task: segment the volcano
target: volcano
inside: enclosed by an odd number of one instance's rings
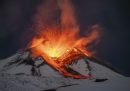
[[[43,17],[38,14],[37,17],[34,22],[38,22],[38,25],[34,26],[35,27],[34,31],[36,31],[36,33],[33,37],[29,44],[28,43],[27,49],[30,49],[31,53],[31,55],[34,59],[38,57],[41,57],[45,62],[63,75],[67,77],[78,78],[82,78],[80,79],[87,78],[91,78],[91,74],[87,75],[83,75],[78,72],[73,70],[70,66],[73,64],[75,64],[79,61],[76,60],[83,58],[85,61],[88,67],[87,67],[89,70],[90,72],[88,60],[87,62],[86,59],[92,56],[94,51],[90,51],[88,47],[92,44],[92,45],[96,45],[100,37],[100,33],[101,29],[99,25],[96,24],[94,25],[89,29],[90,31],[83,36],[80,35],[80,29],[77,23],[76,19],[74,15],[74,10],[73,5],[72,5],[70,0],[57,0],[57,2],[56,4],[60,10],[60,14],[59,21],[57,21],[56,19],[54,24],[45,24],[48,22],[44,22],[44,17]],[[53,19],[49,21],[52,23]],[[56,20],[58,23],[58,25],[56,24]],[[40,16],[40,20],[39,18]],[[40,25],[40,29],[39,27]]]
[[[40,7],[35,17],[33,26],[34,28],[35,34],[28,44],[26,48],[17,52],[17,53],[7,58],[0,61],[0,91],[56,91],[54,90],[61,91],[87,91],[85,90],[96,91],[98,90],[103,91],[130,91],[128,84],[130,84],[130,79],[122,75],[116,70],[112,67],[104,62],[94,59],[94,52],[91,47],[97,44],[99,40],[101,33],[100,34],[101,28],[96,24],[91,27],[88,30],[86,34],[81,36],[80,33],[80,29],[75,17],[74,10],[71,0],[46,0],[44,8]],[[59,19],[55,19],[55,9],[58,9],[60,14],[58,18]],[[57,6],[57,8],[51,8],[49,11],[48,8],[53,6]],[[56,1],[56,5],[51,5],[53,1],[54,4]]]
[[[106,64],[96,60],[93,58],[85,57],[87,58],[82,58],[78,59],[76,63],[73,63],[68,66],[72,69],[68,71],[70,72],[70,73],[86,75],[90,75],[91,77],[83,79],[79,79],[71,77],[65,76],[57,70],[56,70],[50,65],[44,61],[44,59],[40,57],[38,57],[34,59],[29,55],[31,55],[29,50],[25,50],[23,51],[17,52],[17,53],[8,58],[1,60],[0,61],[0,91],[51,91],[55,90],[60,91],[70,91],[68,90],[75,91],[80,91],[78,90],[84,91],[89,90],[93,91],[97,91],[97,89],[100,89],[100,91],[107,91],[108,87],[110,91],[129,91],[129,89],[130,89],[128,85],[130,82],[130,81],[129,77],[126,77],[122,75],[115,70],[110,66]],[[117,88],[120,88],[120,90],[117,90]]]

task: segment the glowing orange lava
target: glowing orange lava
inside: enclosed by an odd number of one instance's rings
[[[29,46],[32,50],[32,54],[35,56],[42,56],[46,61],[49,64],[57,70],[62,73],[66,76],[70,76],[76,78],[84,78],[84,76],[76,75],[73,74],[68,72],[67,69],[69,68],[65,67],[65,66],[64,62],[65,63],[63,59],[65,59],[64,54],[66,54],[68,52],[70,56],[67,57],[72,59],[74,58],[70,57],[72,53],[71,54],[70,50],[73,50],[74,54],[78,54],[79,56],[81,51],[82,54],[87,56],[91,56],[91,52],[89,50],[88,52],[87,46],[94,41],[98,39],[99,35],[98,26],[96,25],[92,27],[92,31],[88,34],[85,35],[87,36],[81,37],[79,34],[80,29],[79,28],[76,21],[74,14],[74,10],[70,2],[70,0],[57,0],[58,2],[59,7],[61,11],[60,21],[59,26],[49,26],[45,28],[40,28],[40,32],[39,30],[38,33],[32,40]],[[67,63],[69,63],[73,60],[71,60]],[[77,52],[77,51],[78,49],[80,52]],[[39,22],[41,19],[40,17],[40,19]]]
[[[64,29],[59,30],[56,28],[50,28],[50,29],[48,28],[47,30],[40,33],[38,37],[36,37],[32,40],[31,47],[35,49],[35,52],[33,53],[40,55],[45,54],[49,56],[50,57],[59,57],[63,55],[66,51],[71,49],[73,48],[77,48],[81,50],[88,49],[86,49],[86,45],[92,41],[96,38],[98,33],[95,31],[90,35],[87,37],[79,37],[78,32],[79,31],[71,30],[72,29],[68,30]],[[85,51],[86,54],[90,55],[90,52],[89,51]]]

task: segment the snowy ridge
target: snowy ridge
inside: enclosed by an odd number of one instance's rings
[[[117,73],[114,71],[110,69],[105,66],[99,64],[92,61],[90,60],[92,59],[87,59],[87,60],[90,64],[91,69],[91,73],[93,77],[94,78],[88,79],[79,79],[67,78],[63,77],[60,73],[56,71],[48,65],[42,65],[41,66],[42,62],[45,61],[40,59],[35,59],[34,63],[31,63],[30,59],[29,58],[29,52],[20,52],[6,59],[0,60],[0,91],[42,91],[50,89],[54,89],[58,88],[57,91],[97,91],[97,89],[100,91],[130,91],[130,85],[129,87],[130,82],[130,78]],[[87,75],[89,73],[87,69],[86,68],[86,64],[84,63],[84,59],[80,59],[76,65],[72,65],[71,67],[82,74],[86,74]],[[32,75],[32,73],[31,69],[32,69],[34,64],[37,65],[41,64],[40,65],[38,69],[35,70],[38,72],[38,75]],[[95,82],[96,79],[106,79],[108,80],[99,82]],[[66,87],[61,87],[63,86],[67,86],[69,85],[74,85],[72,86]],[[75,85],[72,84],[77,84]]]

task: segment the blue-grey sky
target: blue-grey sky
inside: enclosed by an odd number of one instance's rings
[[[95,48],[96,52],[96,56],[109,62],[114,66],[123,71],[130,76],[130,59],[129,55],[130,49],[129,51],[130,41],[129,43],[130,35],[130,27],[129,22],[130,20],[129,15],[130,17],[129,10],[129,5],[127,1],[123,0],[72,0],[75,8],[78,22],[80,26],[81,32],[82,33],[84,33],[89,26],[96,24],[100,24],[103,28],[103,34],[100,42],[98,46]],[[32,19],[36,12],[36,9],[43,0],[0,0],[0,59],[5,58],[13,54],[19,49],[24,48],[30,40],[33,35],[34,35],[34,31],[31,29],[32,25]]]

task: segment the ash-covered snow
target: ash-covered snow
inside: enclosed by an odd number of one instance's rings
[[[42,65],[38,70],[40,71],[40,75],[36,76],[33,76],[31,73],[32,65],[28,65],[23,63],[21,65],[21,62],[27,59],[29,55],[28,51],[24,53],[17,53],[14,55],[6,59],[2,60],[0,60],[0,91],[42,91],[50,89],[56,89],[57,87],[57,91],[130,91],[130,85],[129,87],[130,82],[130,78],[119,74],[108,68],[102,65],[95,63],[88,59],[88,61],[90,64],[91,69],[91,73],[93,77],[92,79],[78,79],[66,78],[64,77],[58,72],[53,69],[48,65]],[[88,71],[84,62],[82,58],[75,66],[75,64],[70,67],[82,74],[88,75]],[[35,65],[38,65],[42,63],[41,59],[36,59]],[[103,82],[95,82],[95,79],[109,79]],[[68,86],[68,87],[61,87],[63,86]],[[73,86],[69,86],[67,85],[71,85]],[[10,64],[11,62],[11,65],[7,65]]]

